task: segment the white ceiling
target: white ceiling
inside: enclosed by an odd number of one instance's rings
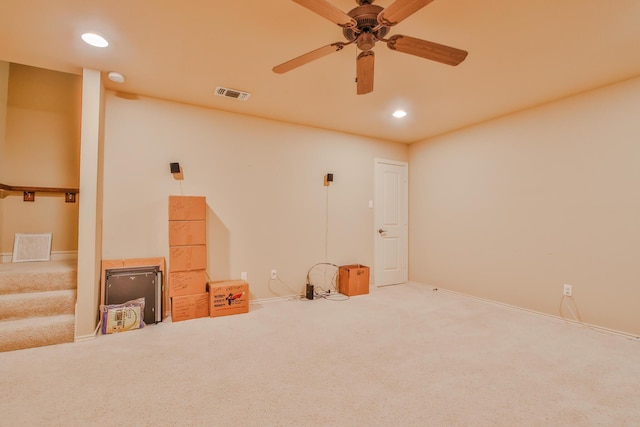
[[[375,82],[373,94],[356,95],[355,78],[356,49],[353,45],[280,76],[271,71],[273,66],[333,42],[344,41],[341,28],[290,0],[114,0],[99,2],[81,0],[1,0],[0,5],[0,60],[80,74],[83,68],[122,72],[128,80],[123,85],[106,81],[106,88],[256,116],[395,141],[410,143],[525,108],[640,75],[640,0],[436,0],[391,29],[389,35],[404,34],[466,50],[470,53],[462,65],[452,67],[394,51],[379,42],[375,48]],[[244,102],[212,95],[217,85],[251,92],[251,98]],[[105,49],[91,48],[79,39],[82,32],[98,32],[112,43]],[[345,12],[357,6],[355,0],[328,0]],[[410,115],[400,120],[391,118],[391,112],[402,106]],[[376,4],[386,8],[393,0],[378,0]]]

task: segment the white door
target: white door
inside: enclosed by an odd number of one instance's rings
[[[408,280],[408,163],[377,159],[375,159],[375,184],[374,207],[375,236],[374,281],[375,286],[382,286],[403,283]]]

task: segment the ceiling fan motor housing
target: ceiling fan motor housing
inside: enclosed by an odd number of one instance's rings
[[[357,23],[356,30],[349,28],[343,28],[343,34],[347,40],[352,41],[361,38],[357,43],[358,47],[362,50],[368,50],[372,48],[376,41],[382,39],[389,31],[388,27],[382,26],[374,32],[372,30],[380,25],[377,19],[378,14],[385,8],[375,5],[366,3],[349,11],[348,15],[354,19]]]

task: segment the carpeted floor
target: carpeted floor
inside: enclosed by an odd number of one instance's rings
[[[0,425],[21,425],[276,426],[635,426],[640,424],[640,341],[604,333],[579,325],[416,285],[403,285],[374,290],[371,294],[340,301],[316,300],[290,300],[251,304],[250,314],[153,325],[141,330],[103,336],[91,341],[0,353]]]

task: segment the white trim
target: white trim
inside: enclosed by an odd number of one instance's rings
[[[52,251],[50,261],[71,260],[77,260],[77,251]],[[12,263],[12,253],[0,253],[0,263]]]
[[[297,300],[298,299],[307,299],[301,294],[294,294],[292,295],[275,297],[271,297],[251,300],[249,302],[250,305],[255,304],[267,303],[283,301],[289,301],[293,299]]]
[[[74,338],[74,342],[81,342],[88,341],[96,339],[96,335],[92,334],[88,334],[90,335],[85,335],[76,337]]]
[[[553,319],[591,328],[597,331],[617,335],[636,340],[640,340],[640,336],[635,335],[630,333],[616,330],[588,323],[566,318],[559,316],[547,313],[529,309],[497,301],[471,295],[434,286],[408,280],[407,285],[415,285],[421,287],[427,287],[433,290],[441,291],[481,301],[487,303],[498,305],[515,310],[527,312],[536,315],[544,316]]]
[[[380,158],[376,158],[374,159],[375,163],[382,163],[391,165],[402,166],[406,166],[408,169],[408,162],[391,160]]]

